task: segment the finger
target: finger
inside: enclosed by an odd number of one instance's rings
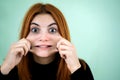
[[[57,44],[57,49],[62,43],[63,45],[72,46],[72,44],[67,40],[63,38],[60,40],[59,41]]]
[[[30,40],[26,39],[27,45],[29,49],[31,48],[31,44]]]
[[[23,48],[25,53],[23,54],[26,54],[27,53],[29,49],[26,43],[18,43],[12,48]]]
[[[30,44],[29,48],[30,47],[29,51],[30,50],[31,50],[33,46],[32,42],[31,41],[30,37],[27,36],[26,39]]]
[[[66,55],[63,51],[59,51],[60,57],[64,59],[66,59]]]
[[[30,41],[24,38],[20,40],[19,43],[20,43],[23,42],[21,43],[26,43],[26,45],[30,50],[31,42]]]
[[[56,42],[57,44],[62,38],[62,37],[63,36],[59,35],[57,36],[56,37]],[[57,46],[57,45],[56,43],[56,48]]]
[[[19,41],[12,46],[12,48],[23,48],[25,53],[24,52],[25,56],[30,48],[30,43],[25,39],[23,39]]]
[[[71,50],[71,47],[64,45],[61,44],[58,48],[58,50]]]
[[[22,48],[16,48],[15,51],[16,55],[20,55],[18,56],[20,57],[24,55],[24,49]]]
[[[23,48],[25,52],[24,55],[26,55],[30,48],[28,47],[26,43],[22,44],[24,45]]]
[[[60,51],[60,53],[59,53],[62,58],[67,59],[68,57],[72,57],[73,55],[72,51],[68,50],[64,50],[66,51]]]
[[[66,59],[70,56],[68,55],[71,54],[71,51],[64,50],[66,51],[60,51],[60,53],[59,53],[62,58]]]
[[[56,48],[54,50],[55,53],[60,51]]]

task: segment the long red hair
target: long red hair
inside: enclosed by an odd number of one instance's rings
[[[28,34],[30,29],[28,28],[30,28],[30,24],[33,18],[38,14],[45,13],[49,14],[53,17],[56,22],[57,23],[60,35],[69,41],[70,41],[70,35],[69,31],[68,26],[64,17],[60,10],[54,6],[50,4],[46,4],[38,3],[34,5],[28,10],[29,11],[25,14],[27,15],[24,17],[22,28],[21,27],[20,39],[25,38]],[[23,58],[20,63],[19,63],[17,67],[18,67],[18,72],[20,80],[31,80],[31,77],[30,70],[29,66],[31,62],[30,59],[31,61],[29,54],[27,56],[23,57]],[[60,59],[59,66],[58,70],[56,76],[57,74],[57,80],[70,80],[70,72],[67,67],[67,65],[63,59]]]

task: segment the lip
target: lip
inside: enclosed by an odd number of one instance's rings
[[[33,47],[45,48],[52,47],[52,45],[36,45]]]
[[[51,44],[36,44],[34,45],[33,46],[33,47],[38,48],[50,48],[54,46]]]

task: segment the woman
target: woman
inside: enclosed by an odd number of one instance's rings
[[[68,27],[64,17],[60,10],[58,9],[54,6],[50,4],[47,4],[37,3],[30,8],[25,17],[23,23],[20,35],[20,40],[11,46],[11,47],[5,60],[1,66],[0,73],[0,79],[5,80],[93,80],[93,76],[89,67],[84,61],[78,58],[74,45],[70,43],[70,36]]]

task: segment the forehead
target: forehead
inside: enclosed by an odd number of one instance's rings
[[[56,23],[52,16],[49,14],[40,14],[36,15],[33,19],[31,23],[36,23],[40,25],[41,26],[46,26],[52,23]]]

